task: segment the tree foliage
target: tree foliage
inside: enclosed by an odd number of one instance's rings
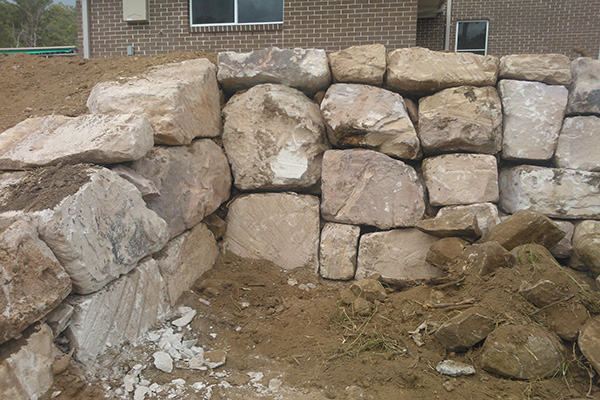
[[[62,4],[52,4],[52,0],[0,0],[0,47],[29,47],[75,45],[77,41],[77,20],[75,7]]]

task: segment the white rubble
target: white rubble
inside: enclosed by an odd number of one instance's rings
[[[162,351],[158,351],[153,354],[154,362],[154,366],[158,369],[162,371],[167,373],[171,373],[173,369],[173,360],[169,354]]]

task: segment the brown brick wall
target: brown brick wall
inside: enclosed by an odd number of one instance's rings
[[[433,18],[418,19],[417,24],[417,30],[416,45],[422,47],[437,51],[444,50],[445,42],[445,35],[446,17],[444,12]]]
[[[128,24],[122,20],[122,0],[90,0],[91,56],[96,57],[126,55],[127,45],[133,45],[137,55],[152,55],[181,50],[216,52],[229,50],[236,51],[247,51],[274,45],[282,48],[299,47],[313,47],[333,51],[354,45],[382,43],[390,50],[402,47],[414,46],[416,42],[416,24],[417,0],[285,0],[284,24],[277,26],[271,25],[250,31],[239,31],[197,32],[201,29],[189,27],[189,4],[187,0],[149,0],[149,23]],[[81,21],[79,25],[80,53],[83,53],[81,26]]]

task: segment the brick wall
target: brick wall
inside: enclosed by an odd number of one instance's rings
[[[189,28],[189,0],[149,0],[149,23],[125,23],[122,18],[122,0],[90,0],[90,17],[91,57],[126,55],[127,45],[135,46],[136,55],[152,55],[174,51],[187,50],[214,52],[229,50],[236,51],[247,51],[274,45],[282,48],[299,47],[313,47],[333,51],[354,45],[382,43],[390,50],[402,47],[414,46],[416,41],[417,0],[285,0],[284,25],[267,25],[247,30],[221,29],[215,32],[202,32],[197,28]],[[79,11],[79,45],[82,50],[81,16]],[[77,8],[81,9],[81,1],[77,0]]]
[[[428,18],[418,19],[417,24],[416,45],[422,47],[437,51],[444,50],[445,42],[445,34],[446,18],[445,13],[442,13],[433,18]]]

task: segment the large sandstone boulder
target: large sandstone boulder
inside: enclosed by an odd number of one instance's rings
[[[452,53],[436,52],[420,47],[398,49],[387,54],[387,69],[386,84],[390,89],[407,95],[418,96],[428,95],[449,87],[468,85],[479,86],[494,86],[497,82],[499,61],[497,57],[476,55],[471,53]]]
[[[435,333],[435,337],[440,343],[445,348],[449,351],[465,351],[469,348],[485,339],[495,328],[495,323],[493,318],[487,311],[477,307],[473,307],[460,313],[460,314],[450,319],[440,326]]]
[[[227,158],[221,148],[210,139],[196,140],[188,146],[156,147],[149,152],[145,157],[131,164],[130,168],[152,182],[161,195],[146,201],[149,208],[154,211],[168,223],[171,239],[202,221],[204,217],[213,213],[225,201],[229,198],[231,185],[231,173]]]
[[[167,288],[170,303],[173,307],[181,295],[188,290],[201,275],[212,268],[219,254],[219,249],[214,237],[205,224],[201,223],[195,226],[190,230],[185,232],[168,242],[166,246],[158,253],[153,256],[156,261]]]
[[[504,325],[493,331],[487,338],[482,348],[481,362],[484,370],[510,378],[526,380],[531,379],[541,379],[559,372],[565,356],[564,347],[555,335],[538,325]]]
[[[135,270],[113,282],[98,292],[84,296],[73,296],[68,299],[69,304],[73,306],[74,310],[70,323],[65,332],[75,350],[74,358],[88,367],[93,365],[97,357],[109,347],[118,345],[125,341],[133,341],[146,332],[164,316],[168,309],[168,302],[165,284],[160,274],[156,261],[150,258],[142,262]]]
[[[109,170],[85,165],[50,167],[18,175],[18,180],[0,190],[0,220],[5,222],[26,218],[36,227],[42,240],[46,243],[71,277],[74,291],[82,294],[94,292],[116,278],[134,268],[140,259],[161,249],[168,240],[167,224],[145,205],[140,193],[134,186]],[[12,174],[3,174],[2,179],[10,180]]]
[[[362,83],[370,85],[379,86],[383,85],[383,80],[386,68],[386,49],[384,45],[380,44],[375,44],[371,45],[354,46],[335,52],[327,54],[334,82],[358,83]]]
[[[327,279],[344,280],[348,280],[353,278],[355,273],[358,244],[360,233],[360,227],[356,226],[331,223],[326,223],[321,232],[320,249],[320,268],[319,272],[322,277]]]
[[[4,345],[0,350],[0,398],[8,400],[36,400],[46,393],[51,386],[54,378],[52,368],[54,357],[61,352],[53,345],[53,337],[51,329],[44,323],[26,330],[20,339]],[[4,347],[10,344],[10,348]]]
[[[490,86],[480,88],[469,86],[462,86],[454,88],[449,88],[419,100],[419,115],[418,134],[425,154],[431,154],[462,151],[489,154],[495,154],[500,151],[502,140],[502,105],[496,89]]]
[[[501,170],[499,177],[500,193],[499,207],[507,213],[513,214],[521,210],[532,209],[553,218],[570,219],[600,219],[600,173],[565,169],[558,169],[527,165],[522,165]]]
[[[325,50],[311,49],[280,49],[276,47],[265,48],[247,53],[221,52],[218,56],[218,80],[226,92],[233,92],[261,84],[268,83],[281,84],[299,89],[311,97],[320,90],[325,90],[331,81],[331,74]]]
[[[566,233],[562,229],[546,216],[538,212],[530,210],[523,210],[507,218],[494,227],[485,238],[485,242],[497,242],[509,251],[518,246],[531,243],[539,244],[545,247],[549,250],[553,248],[562,240]]]
[[[223,138],[223,144],[232,168],[235,186],[241,190],[306,190],[318,184],[320,179],[322,154],[329,147],[326,139],[325,126],[318,106],[299,91],[282,85],[267,84],[258,86],[232,97],[223,110],[225,119]]]
[[[575,227],[572,241],[573,245],[573,251],[577,258],[583,262],[594,276],[600,275],[600,221],[593,221],[589,220],[578,223]]]
[[[501,80],[498,86],[502,101],[504,121],[502,148],[502,157],[509,160],[549,160],[553,156],[556,146],[564,115],[567,102],[568,90],[563,86],[553,86],[542,83],[511,80]]]
[[[562,54],[514,54],[501,57],[499,74],[501,79],[513,79],[542,82],[548,84],[568,86],[572,82],[571,67],[571,62],[569,58]]]
[[[423,160],[422,168],[425,181],[428,190],[430,203],[435,206],[456,205],[461,205],[486,202],[497,202],[499,196],[497,162],[495,157],[491,155],[471,154],[447,154]]]
[[[37,231],[32,225],[24,221],[17,221],[0,233],[0,276],[2,276],[2,292],[0,292],[0,344],[19,335],[26,327],[39,320],[59,305],[62,301],[71,292],[71,280],[50,249],[38,237]]]
[[[154,132],[148,120],[144,116],[128,115],[86,115],[74,118],[56,115],[30,118],[11,128],[0,135],[0,170],[10,170],[52,165],[85,163],[109,164],[136,160],[142,157],[152,148]]]
[[[476,217],[479,229],[484,237],[496,225],[500,222],[498,214],[498,209],[496,205],[491,203],[478,203],[474,204],[461,206],[450,206],[442,207],[438,212],[436,216],[439,217],[443,217],[452,214],[466,212],[472,213]]]
[[[321,110],[327,126],[328,138],[335,147],[364,147],[376,150],[396,158],[413,160],[422,157],[419,141],[402,96],[387,90],[367,85],[347,84],[334,84],[328,90],[321,104]]]
[[[592,116],[576,117],[566,118],[563,123],[559,137],[554,160],[557,167],[564,168],[600,172],[600,137],[600,117]]]
[[[573,78],[573,81],[569,89],[569,97],[567,111],[568,115],[594,114],[600,116],[600,60],[594,60],[590,58],[582,57],[573,61],[571,66]]]
[[[321,210],[323,219],[328,221],[358,225],[370,225],[382,229],[413,226],[422,219],[425,211],[425,189],[415,170],[402,162],[377,152],[369,150],[332,150],[326,152],[323,159],[322,190],[322,199]]]
[[[287,270],[304,267],[308,267],[317,272],[319,263],[318,258],[320,229],[319,212],[319,201],[317,197],[290,193],[268,193],[264,194],[252,194],[236,198],[230,205],[227,217],[228,224],[224,242],[224,249],[244,258],[269,260],[280,267]]]
[[[100,83],[93,88],[86,104],[93,114],[123,114],[146,115],[154,129],[154,141],[159,144],[178,145],[189,144],[195,137],[216,137],[220,135],[222,126],[219,89],[216,78],[216,70],[213,64],[206,59],[195,59],[159,67],[140,78],[132,78],[121,81],[115,81]]]
[[[359,245],[356,279],[365,278],[378,273],[382,278],[398,281],[412,282],[431,279],[442,276],[443,272],[425,261],[429,247],[440,238],[423,233],[416,229],[398,229],[390,231],[370,233],[362,236]]]

